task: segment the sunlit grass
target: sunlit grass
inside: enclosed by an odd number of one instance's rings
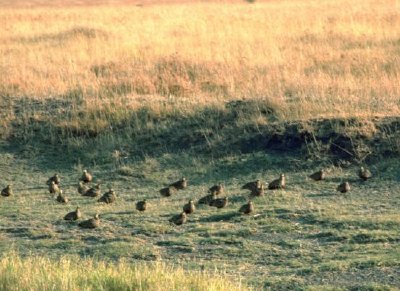
[[[245,286],[238,283],[234,284],[216,273],[208,274],[201,272],[188,272],[179,267],[169,267],[161,262],[149,264],[130,264],[125,262],[113,263],[107,263],[100,260],[86,259],[70,256],[54,260],[44,257],[32,257],[22,258],[14,253],[9,253],[0,259],[0,289],[5,290],[161,290],[246,290]]]
[[[70,96],[71,92],[82,91],[84,104],[94,107],[109,106],[116,109],[124,107],[136,108],[146,103],[155,103],[175,98],[181,103],[220,103],[227,99],[248,98],[267,99],[281,108],[285,119],[306,119],[311,117],[395,115],[399,113],[398,97],[400,93],[399,83],[400,53],[400,13],[394,1],[341,1],[263,1],[250,4],[245,2],[217,3],[176,3],[172,5],[160,4],[137,6],[125,4],[89,6],[84,5],[59,7],[38,5],[32,9],[7,7],[0,11],[0,52],[2,56],[0,64],[0,91],[2,95],[50,98]]]

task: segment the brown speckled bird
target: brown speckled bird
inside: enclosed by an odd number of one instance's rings
[[[98,183],[96,186],[89,189],[83,194],[82,194],[83,196],[94,197],[98,197],[100,194],[100,186]]]
[[[251,191],[255,191],[255,190],[260,188],[262,184],[263,183],[259,180],[254,181],[250,182],[249,182],[242,186],[242,189],[246,189]]]
[[[360,167],[360,169],[358,173],[359,177],[363,180],[365,181],[371,178],[372,176],[372,174],[369,169],[362,167]]]
[[[47,181],[46,184],[50,186],[51,182],[53,181],[56,183],[54,184],[60,185],[60,181],[61,181],[59,174],[55,173],[54,176],[50,177]]]
[[[272,190],[277,189],[285,189],[286,185],[285,180],[285,175],[283,174],[281,174],[279,178],[275,180],[268,184],[268,189]]]
[[[172,223],[174,223],[176,225],[181,225],[185,223],[186,223],[187,219],[187,216],[185,212],[183,212],[178,215],[173,216],[169,221]]]
[[[223,193],[224,192],[224,188],[222,183],[218,183],[220,184],[215,185],[211,187],[210,187],[208,192],[212,194],[219,195]]]
[[[326,175],[326,171],[323,169],[321,170],[320,170],[310,175],[309,178],[310,178],[315,181],[320,181],[325,179]]]
[[[245,214],[249,214],[253,212],[254,212],[254,206],[252,201],[249,201],[249,202],[241,206],[241,209],[240,207],[239,212]]]
[[[51,180],[49,187],[49,192],[52,194],[56,194],[60,192],[60,189],[58,185],[54,183],[56,182],[52,181]]]
[[[251,192],[251,196],[263,196],[265,191],[264,191],[265,189],[264,184],[260,184],[262,185],[258,188],[252,190]]]
[[[93,218],[83,221],[78,224],[79,227],[83,228],[92,229],[96,228],[100,226],[100,221],[99,214],[95,214],[95,216]]]
[[[77,189],[79,194],[84,195],[89,189],[89,187],[85,185],[84,185],[83,181],[80,181]]]
[[[139,201],[136,203],[136,209],[139,211],[144,211],[146,210],[148,205],[147,204],[146,198],[145,200]]]
[[[12,186],[11,185],[7,185],[1,192],[1,195],[7,197],[12,196],[13,194]]]
[[[87,183],[92,182],[93,178],[91,174],[85,169],[84,171],[83,169],[83,173],[82,176],[80,180],[84,182],[85,183]]]
[[[183,210],[186,214],[190,214],[194,212],[195,210],[195,206],[193,200],[189,200],[189,202],[183,206]]]
[[[178,190],[182,190],[186,188],[187,186],[188,181],[187,180],[185,177],[182,177],[182,179],[173,183],[169,185],[169,187],[173,187],[177,189]]]
[[[203,197],[198,200],[198,204],[205,204],[209,205],[211,201],[212,201],[217,198],[217,195],[215,194],[211,194],[207,195]]]
[[[56,199],[57,202],[64,203],[64,204],[68,203],[69,199],[67,197],[63,195],[63,191],[61,190],[60,190]]]
[[[115,191],[113,189],[109,189],[109,191],[104,194],[103,195],[99,200],[98,198],[98,202],[103,202],[107,204],[114,203],[116,199]]]
[[[79,220],[77,219],[81,218],[82,214],[81,215],[80,207],[77,207],[76,210],[68,213],[64,216],[64,220]]]
[[[338,191],[342,193],[346,193],[346,192],[350,191],[351,187],[350,188],[350,183],[348,182],[345,182],[341,183],[339,186],[338,184],[337,191]]]
[[[227,206],[228,202],[228,198],[226,197],[222,198],[218,198],[211,201],[209,205],[212,206],[219,208],[223,208]]]
[[[171,186],[163,188],[158,192],[162,195],[161,196],[165,197],[169,197],[176,193],[177,191],[177,189],[175,187]]]

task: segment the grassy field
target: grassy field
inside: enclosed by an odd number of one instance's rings
[[[8,0],[2,0],[4,8],[0,12],[0,51],[2,58],[0,65],[0,93],[15,97],[65,99],[81,93],[84,105],[91,111],[104,107],[112,111],[136,108],[147,102],[161,104],[172,99],[191,107],[196,104],[222,103],[227,100],[245,98],[266,100],[281,108],[284,118],[292,120],[305,119],[312,117],[398,115],[399,75],[400,33],[397,28],[400,24],[400,12],[398,0],[378,1],[367,0],[351,1],[262,1],[251,4],[244,2],[225,2],[157,4],[145,1],[139,6],[117,1],[113,6],[90,1],[85,5],[64,4],[46,6],[30,4],[28,9],[24,0],[12,1],[18,8],[8,5]]]
[[[63,257],[56,263],[48,258],[38,257],[32,257],[28,259],[21,259],[16,253],[7,253],[7,257],[0,260],[0,289],[5,290],[160,290],[160,285],[165,290],[244,290],[245,286],[230,284],[222,277],[215,274],[211,275],[199,272],[187,272],[180,268],[171,268],[162,263],[132,265],[121,261],[116,264],[101,262],[89,259],[82,259],[76,256]]]
[[[76,193],[76,183],[83,165],[63,162],[63,157],[50,157],[51,162],[41,163],[28,157],[22,158],[23,152],[2,149],[0,164],[4,180],[15,185],[15,197],[1,198],[1,233],[0,247],[2,252],[14,251],[22,256],[41,255],[55,259],[65,255],[76,255],[109,261],[124,260],[128,262],[158,261],[193,271],[223,272],[228,280],[239,280],[254,287],[275,289],[312,288],[366,289],[395,290],[399,287],[400,233],[398,161],[390,160],[374,164],[372,169],[377,177],[363,184],[355,177],[356,167],[336,168],[326,162],[305,161],[302,157],[289,155],[280,156],[273,153],[256,152],[215,159],[208,157],[194,157],[192,153],[168,154],[131,161],[119,167],[113,161],[90,166],[96,180],[117,190],[118,200],[114,205],[103,205]],[[197,199],[205,195],[208,187],[219,181],[225,183],[230,203],[226,209],[219,210],[208,207],[199,207],[185,225],[178,227],[167,223],[170,217],[180,212],[184,203],[191,199]],[[248,193],[239,188],[244,182],[258,178],[271,182],[283,169],[288,178],[288,189],[284,191],[268,191],[266,196],[254,199],[256,211],[252,216],[240,216],[237,209],[248,200]],[[61,219],[68,212],[74,210],[77,205],[81,207],[86,219],[99,212],[101,216],[101,228],[87,231],[77,228],[76,223],[67,223]],[[68,205],[58,204],[45,187],[46,178],[56,171],[62,174],[62,187],[71,201]],[[161,198],[157,190],[182,175],[189,177],[189,188],[170,198]],[[312,182],[305,176],[322,165],[332,169],[326,182]],[[335,193],[336,184],[345,179],[351,182],[353,189],[348,195]],[[148,212],[140,213],[135,210],[135,202],[146,197],[150,205]]]
[[[125,289],[134,288],[156,290],[158,286],[178,290],[222,290],[231,288],[333,290],[398,290],[400,286],[400,192],[398,155],[400,151],[399,121],[394,116],[399,115],[400,10],[398,1],[309,1],[303,0],[242,2],[148,1],[130,3],[121,1],[84,2],[0,0],[0,187],[13,183],[15,196],[0,198],[0,290],[19,285],[21,290],[43,290],[44,285],[54,286],[53,290]],[[184,225],[177,227],[167,222],[190,199],[197,199],[207,194],[207,188],[219,182],[225,183],[229,204],[224,210],[200,206]],[[268,191],[264,197],[254,198],[255,213],[249,216],[240,215],[237,209],[250,198],[240,185],[258,178],[268,183],[282,172],[286,173],[288,186],[285,191]],[[117,191],[116,204],[104,205],[76,193],[77,183],[83,169],[89,169],[104,192],[111,186]],[[78,228],[77,224],[63,221],[63,216],[79,205],[86,219],[100,212],[101,228],[89,231]],[[62,176],[62,188],[71,201],[66,205],[58,204],[47,191],[46,180],[56,172]],[[158,190],[183,176],[189,178],[189,188],[169,198],[160,197]],[[358,181],[356,173],[360,164],[368,164],[375,177],[367,182]],[[307,176],[320,168],[330,169],[326,182],[312,182]],[[349,180],[353,189],[347,194],[336,194],[336,186],[343,180]],[[145,198],[149,201],[150,209],[142,214],[135,210],[135,202]]]

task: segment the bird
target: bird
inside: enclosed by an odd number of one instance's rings
[[[275,180],[268,184],[268,189],[272,190],[277,189],[285,189],[286,184],[285,183],[285,175],[283,174],[281,174],[279,178]]]
[[[371,178],[372,176],[372,174],[369,169],[365,168],[361,166],[359,171],[358,174],[361,179],[365,181]]]
[[[195,210],[195,206],[193,200],[189,200],[189,202],[183,206],[183,210],[186,214],[190,214],[194,212]]]
[[[11,185],[7,185],[1,192],[1,195],[7,197],[12,196],[10,195],[14,195],[13,194],[12,186]]]
[[[91,174],[85,169],[84,171],[83,169],[83,173],[82,176],[80,180],[84,182],[85,183],[87,183],[92,182],[93,178]]]
[[[94,197],[98,197],[100,194],[100,186],[99,184],[95,184],[97,185],[89,189],[83,194],[82,194],[83,196]]]
[[[342,193],[346,193],[346,192],[350,191],[351,187],[350,188],[350,183],[348,182],[345,182],[341,183],[339,186],[338,184],[337,191],[338,191]]]
[[[182,179],[173,183],[168,186],[170,187],[174,187],[178,190],[182,190],[186,188],[187,186],[187,179],[184,177],[182,177]]]
[[[222,198],[218,198],[211,201],[209,205],[212,206],[219,208],[223,208],[227,206],[228,202],[228,198],[226,197]]]
[[[69,199],[65,196],[64,197],[63,192],[64,191],[60,190],[56,199],[57,202],[63,203],[65,203],[63,204],[68,203]]]
[[[89,189],[89,187],[82,182],[84,181],[79,181],[78,189],[77,189],[79,194],[84,195],[85,195],[85,194]]]
[[[46,184],[50,186],[51,182],[53,181],[56,183],[54,184],[60,185],[60,181],[61,181],[59,174],[55,173],[54,176],[50,177],[47,181]]]
[[[224,192],[224,188],[222,184],[223,183],[218,183],[220,184],[215,185],[211,187],[210,187],[208,192],[212,194],[220,195],[221,194]]]
[[[252,201],[249,201],[249,202],[245,204],[240,207],[239,212],[245,214],[249,214],[253,212],[254,212],[254,206]]]
[[[246,183],[246,184],[242,186],[242,189],[246,189],[252,191],[253,191],[261,187],[262,183],[259,179],[258,180]]]
[[[176,225],[181,225],[185,223],[186,223],[187,219],[187,216],[185,212],[182,212],[178,215],[176,215],[171,218],[170,218],[169,222],[174,223]]]
[[[100,221],[99,214],[95,214],[95,216],[93,218],[83,221],[78,224],[79,227],[88,229],[92,229],[96,228],[100,226]]]
[[[103,202],[109,204],[115,202],[116,198],[115,191],[113,189],[109,189],[109,191],[104,194],[103,195],[99,200],[98,198],[98,202]]]
[[[81,215],[80,207],[78,206],[75,211],[70,212],[68,213],[64,216],[64,220],[79,220],[77,219],[81,218],[82,214]]]
[[[145,200],[139,201],[136,203],[136,209],[139,211],[145,211],[147,208],[147,203],[146,198]]]
[[[175,186],[170,186],[168,187],[162,188],[162,189],[158,191],[160,192],[161,196],[168,197],[169,197],[177,192],[177,188],[173,187]]]
[[[213,193],[215,194],[210,194],[203,197],[198,200],[198,204],[205,204],[209,205],[211,201],[212,201],[217,198],[217,194]]]
[[[320,170],[310,175],[309,178],[310,178],[315,181],[320,181],[325,179],[326,175],[326,171],[323,169]]]
[[[51,194],[55,194],[60,192],[60,189],[58,185],[53,181],[52,180],[49,186],[49,191]]]
[[[264,194],[264,184],[260,184],[262,185],[258,188],[253,189],[251,192],[251,196],[263,196]]]

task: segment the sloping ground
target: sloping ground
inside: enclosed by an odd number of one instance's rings
[[[250,153],[256,151],[280,151],[286,154],[306,154],[311,158],[329,158],[333,160],[343,159],[359,163],[383,156],[390,156],[399,153],[400,135],[398,130],[400,126],[400,117],[387,117],[363,119],[354,118],[348,119],[321,119],[301,121],[284,121],[275,105],[265,100],[243,101],[231,101],[224,105],[198,106],[191,104],[161,102],[155,110],[145,105],[137,109],[123,108],[93,108],[84,103],[79,94],[65,99],[40,100],[3,98],[0,115],[4,125],[1,129],[0,136],[17,147],[35,146],[40,152],[41,146],[52,144],[56,146],[52,151],[72,151],[81,159],[85,159],[89,148],[91,153],[90,158],[99,158],[115,150],[124,150],[132,155],[141,157],[148,156],[156,157],[166,153],[184,152],[222,157],[231,154]]]

